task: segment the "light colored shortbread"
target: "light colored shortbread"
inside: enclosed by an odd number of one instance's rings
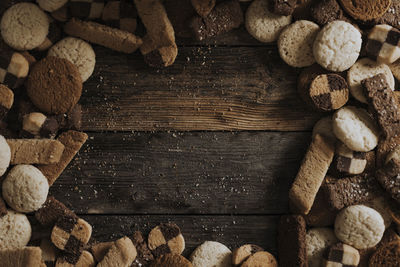
[[[57,10],[64,6],[68,1],[69,0],[36,0],[36,1],[42,9],[48,12],[52,12]]]
[[[12,210],[8,210],[6,215],[0,218],[0,249],[10,249],[21,248],[27,245],[31,237],[32,232],[30,223],[26,216],[23,214],[18,213]]]
[[[334,21],[329,23],[320,31],[315,40],[313,47],[313,51],[316,62],[328,70],[340,72],[349,69],[356,61],[360,53],[362,40],[360,32],[352,25],[344,21]]]
[[[283,60],[289,65],[293,67],[304,67],[312,65],[315,61],[313,53],[313,44],[316,37],[319,31],[319,26],[315,23],[310,21],[304,20],[299,20],[285,28],[281,33],[277,42],[280,55]]]
[[[361,86],[361,81],[367,78],[370,78],[380,73],[384,74],[389,85],[392,90],[394,90],[395,83],[393,75],[388,65],[382,63],[378,63],[368,58],[364,58],[359,60],[351,67],[347,73],[347,80],[352,96],[362,103],[367,103],[367,100],[364,94],[362,84]]]
[[[218,242],[212,241],[206,241],[195,249],[191,256],[191,261],[194,267],[202,267],[206,266],[221,267],[231,267],[231,252],[229,248],[222,244]]]
[[[245,23],[246,28],[250,35],[262,42],[273,42],[277,40],[280,34],[284,27],[290,24],[292,20],[292,16],[282,16],[274,14],[269,11],[268,1],[262,0],[254,0],[251,4],[247,10],[246,14]]]
[[[333,130],[337,138],[341,141],[350,149],[354,151],[363,152],[367,152],[373,150],[377,146],[379,139],[379,130],[374,121],[367,111],[361,108],[357,108],[353,106],[346,106],[337,111],[333,116]]]
[[[30,3],[19,3],[9,8],[4,14],[1,20],[0,28],[3,39],[8,45],[17,50],[30,50],[36,48],[44,42],[48,34],[49,28],[49,20],[47,16],[37,5]]]
[[[312,133],[313,138],[318,134],[336,141],[337,139],[333,132],[332,119],[332,117],[331,116],[327,116],[322,118],[314,125]]]
[[[306,237],[306,241],[308,261],[308,267],[320,267],[322,262],[323,256],[324,251],[330,246],[335,244],[338,240],[335,235],[331,228],[311,228],[307,233]]]
[[[335,222],[335,233],[338,239],[344,243],[353,246],[358,249],[365,249],[373,247],[379,243],[383,236],[385,229],[384,221],[381,215],[375,210],[363,205],[353,205],[342,210],[337,216]]]
[[[55,44],[48,52],[48,56],[52,56],[66,59],[72,62],[78,69],[80,73],[83,82],[85,82],[92,74],[94,70],[96,59],[95,53],[91,45],[81,39],[72,37],[67,37]]]
[[[7,169],[9,166],[11,158],[11,151],[9,146],[5,138],[1,135],[0,136],[0,176],[2,176],[7,170]]]

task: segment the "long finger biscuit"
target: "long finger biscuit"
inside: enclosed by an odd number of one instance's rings
[[[322,266],[327,267],[332,266],[336,266],[357,267],[360,261],[360,255],[357,249],[354,248],[348,245],[342,243],[338,243],[330,247],[329,248],[324,254],[324,260]]]
[[[11,108],[14,102],[14,95],[13,91],[3,84],[0,84],[0,120],[3,120],[6,116],[8,112]]]
[[[131,240],[127,237],[124,237],[114,242],[102,261],[98,263],[97,267],[111,267],[126,266],[130,266],[136,257],[137,253],[136,249]]]
[[[148,246],[151,251],[155,257],[159,257],[161,255],[169,253],[180,254],[182,253],[185,247],[185,241],[181,233],[180,228],[176,224],[170,223],[161,224],[152,229],[148,237]]]
[[[367,163],[366,152],[357,152],[353,151],[348,148],[342,143],[338,143],[336,150],[336,155],[334,161],[334,166],[338,172],[349,174],[352,175],[361,174],[365,170]]]
[[[371,59],[375,60],[380,63],[390,64],[394,62],[400,58],[400,49],[399,45],[400,35],[400,31],[393,27],[388,25],[383,24],[381,25],[376,25],[369,33],[367,42],[366,47],[366,51],[368,55]]]
[[[263,249],[257,245],[247,244],[235,249],[232,253],[232,264],[235,266],[241,266],[242,263],[248,258],[252,255],[256,253],[256,252],[263,251]]]
[[[134,33],[136,29],[137,23],[137,12],[135,7],[133,1],[123,0],[118,1],[108,1],[105,6],[103,12],[102,16],[102,20],[108,25],[112,27],[115,27],[128,32]]]
[[[0,262],[2,267],[41,267],[45,266],[42,260],[42,253],[40,247],[22,247],[24,248],[12,249],[8,249],[0,250]]]
[[[293,210],[302,214],[308,214],[312,206],[318,191],[325,177],[329,167],[333,159],[335,147],[333,141],[317,134],[310,145],[301,165],[300,169],[290,190],[289,197]]]
[[[52,228],[59,218],[67,216],[68,217],[77,217],[74,212],[67,208],[64,204],[57,200],[52,196],[49,196],[46,201],[42,206],[40,209],[35,212],[35,217],[39,223],[45,226],[51,226]]]

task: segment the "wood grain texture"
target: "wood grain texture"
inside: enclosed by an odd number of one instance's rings
[[[79,155],[51,188],[50,193],[79,213],[108,214],[186,214],[281,214],[287,212],[287,197],[289,187],[295,176],[310,137],[310,133],[244,132],[235,133],[213,132],[190,132],[186,133],[89,133],[90,139]]]

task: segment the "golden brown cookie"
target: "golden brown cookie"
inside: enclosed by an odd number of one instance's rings
[[[248,258],[254,254],[260,251],[263,251],[263,248],[259,247],[260,246],[249,244],[247,244],[235,249],[232,253],[232,264],[235,266],[239,266]]]
[[[278,267],[278,265],[277,261],[273,255],[268,252],[264,251],[262,251],[256,253],[248,258],[241,266],[242,267]]]
[[[100,267],[121,266],[130,266],[136,257],[137,253],[136,249],[131,240],[127,237],[123,237],[116,241],[115,241],[99,264],[96,266]]]
[[[368,21],[379,18],[379,17],[383,16],[390,6],[392,1],[390,0],[340,0],[343,7],[346,12],[355,19],[363,21]]]
[[[156,260],[152,262],[151,267],[191,267],[193,266],[191,262],[182,256],[178,254],[164,254],[156,259]]]

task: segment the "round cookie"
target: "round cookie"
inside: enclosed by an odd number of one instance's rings
[[[94,70],[96,59],[95,53],[90,44],[80,39],[72,37],[67,37],[52,46],[47,55],[66,59],[72,62],[78,69],[80,73],[83,82],[85,82],[92,74]]]
[[[69,0],[36,0],[40,7],[44,10],[48,12],[52,12],[57,10],[64,6],[68,1]]]
[[[274,14],[269,11],[269,1],[261,0],[254,0],[249,7],[246,12],[245,25],[247,30],[253,37],[261,42],[273,42],[277,40],[280,34],[284,27],[290,24],[292,20],[292,16],[282,16]]]
[[[393,91],[395,86],[395,81],[392,73],[388,65],[382,63],[378,63],[368,58],[364,58],[359,60],[351,67],[347,73],[347,80],[352,96],[362,103],[367,103],[367,100],[364,94],[362,84],[361,86],[361,81],[367,78],[370,78],[380,73],[384,74],[389,85]]]
[[[358,249],[365,249],[373,247],[379,243],[383,236],[385,229],[384,221],[381,215],[375,210],[363,205],[353,205],[342,210],[337,216],[335,222],[335,233],[338,239],[344,243],[352,246]]]
[[[164,223],[166,224],[161,224],[152,229],[148,236],[148,246],[151,251],[156,258],[164,254],[172,253],[176,254],[180,254],[184,251],[185,247],[185,241],[181,233],[180,228],[176,224],[170,223]]]
[[[324,251],[330,246],[334,244],[338,241],[332,229],[328,228],[312,228],[307,232],[306,239],[307,252],[308,262],[308,267],[320,267],[322,262],[323,256]]]
[[[12,168],[4,180],[2,186],[3,197],[9,206],[15,210],[21,212],[32,212],[39,209],[46,200],[48,195],[49,185],[46,178],[39,169],[31,165],[17,165]]]
[[[264,251],[260,251],[249,257],[241,266],[242,267],[278,267],[278,265],[277,261],[273,255],[268,252]]]
[[[27,245],[31,237],[32,232],[30,223],[26,216],[23,214],[18,213],[12,210],[8,210],[6,215],[0,218],[0,249],[12,249],[21,248]]]
[[[191,261],[194,267],[202,267],[206,266],[221,267],[231,267],[231,251],[224,245],[218,242],[212,241],[206,241],[195,249],[191,256]]]
[[[4,14],[1,20],[0,28],[3,39],[9,46],[17,50],[31,50],[42,44],[46,38],[49,30],[49,21],[47,16],[37,5],[30,3],[19,3],[9,8]]]
[[[232,252],[232,264],[235,266],[239,266],[248,258],[254,254],[260,251],[263,251],[263,248],[259,247],[260,246],[250,244],[246,244],[236,249]]]
[[[33,104],[42,111],[49,114],[63,114],[68,112],[76,105],[80,98],[82,93],[82,80],[77,67],[68,60],[54,57],[47,57],[35,64],[27,80],[27,93]]]
[[[332,124],[333,124],[331,116],[327,116],[322,118],[315,124],[313,128],[312,135],[313,138],[318,134],[322,135],[331,139],[332,140],[336,140],[336,137],[333,132],[333,128]]]
[[[361,34],[354,26],[347,22],[338,20],[329,23],[318,33],[313,46],[313,52],[316,62],[325,68],[331,71],[340,72],[347,70],[355,63],[360,53],[362,40]]]
[[[381,247],[377,250],[374,253],[371,257],[369,262],[369,266],[373,267],[374,266],[381,267],[379,266],[390,267],[395,267],[399,266],[400,258],[400,241],[395,241],[390,243],[389,243]]]
[[[305,20],[300,20],[286,27],[281,33],[277,41],[280,56],[287,64],[293,67],[304,67],[312,65],[315,61],[313,54],[313,44],[316,37],[320,29],[318,25],[313,22]]]
[[[357,108],[352,106],[346,106],[335,112],[333,116],[333,131],[336,137],[346,145],[350,149],[354,151],[363,152],[367,152],[373,150],[377,146],[379,138],[379,130],[375,123],[367,111],[361,108]]]
[[[191,267],[193,266],[192,263],[182,256],[178,254],[166,254],[159,257],[151,263],[150,267],[166,267],[164,266],[173,267]]]
[[[363,21],[368,21],[379,18],[379,17],[383,16],[390,6],[392,1],[390,0],[340,0],[342,6],[347,13],[355,19]]]
[[[11,151],[9,146],[4,137],[5,136],[0,135],[0,176],[2,176],[7,170],[7,169],[9,166],[11,158]]]

